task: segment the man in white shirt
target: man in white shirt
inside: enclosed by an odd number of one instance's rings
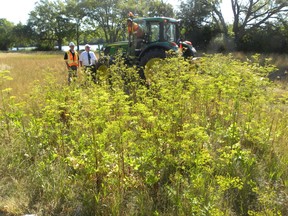
[[[90,47],[91,48],[89,44],[86,44],[85,47],[85,51],[83,51],[80,55],[79,60],[81,68],[82,67],[84,67],[84,71],[88,77],[88,79],[90,75],[94,83],[96,83],[96,70],[95,66],[96,66],[97,59],[94,52],[90,51]]]

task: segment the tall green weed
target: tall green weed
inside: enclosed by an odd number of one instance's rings
[[[108,82],[101,82],[97,84],[76,82],[69,86],[60,85],[51,77],[47,77],[44,85],[35,83],[34,91],[26,95],[25,99],[16,103],[15,98],[10,96],[5,89],[1,89],[1,139],[1,185],[8,185],[0,188],[0,210],[12,213],[36,213],[40,215],[281,215],[287,214],[287,156],[286,145],[287,115],[283,110],[287,105],[287,97],[281,95],[281,100],[273,94],[275,85],[267,79],[267,74],[274,69],[270,64],[265,65],[257,63],[257,56],[250,62],[240,62],[230,56],[210,55],[193,62],[178,58],[169,58],[152,68],[155,75],[148,87],[139,79],[136,68],[128,68],[120,58],[109,69],[110,77]],[[16,199],[19,204],[12,207],[11,202]]]

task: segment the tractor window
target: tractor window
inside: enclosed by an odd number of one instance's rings
[[[136,37],[139,38],[143,38],[143,35],[144,37],[146,30],[147,32],[146,21],[144,20],[136,20],[138,21],[134,21],[134,24],[139,27],[135,27],[137,28],[133,30],[136,32],[134,32]]]
[[[154,22],[150,23],[151,33],[150,31],[150,36],[149,38],[150,42],[154,42],[159,41],[160,29],[160,24],[158,22],[152,23]]]
[[[167,41],[171,42],[175,42],[177,41],[176,36],[176,25],[172,23],[168,23],[170,22],[164,24],[164,40]]]

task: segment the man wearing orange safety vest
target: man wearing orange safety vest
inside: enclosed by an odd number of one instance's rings
[[[129,34],[133,34],[138,38],[144,37],[143,36],[144,32],[143,31],[139,26],[137,23],[133,22],[131,18],[130,17],[127,21],[128,31]]]
[[[78,76],[79,58],[78,52],[74,50],[75,44],[72,42],[70,42],[69,45],[70,49],[66,52],[65,53],[64,58],[68,71],[68,84],[70,84],[72,80]]]
[[[135,51],[139,51],[141,47],[141,43],[143,43],[144,36],[144,32],[142,28],[140,27],[138,23],[134,22],[133,19],[134,16],[132,12],[129,12],[128,16],[130,17],[127,20],[128,34],[130,43],[132,40],[131,47],[132,45],[133,49],[131,49],[132,55]]]

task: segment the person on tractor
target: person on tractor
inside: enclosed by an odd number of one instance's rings
[[[131,18],[128,18],[127,23],[128,30],[128,34],[130,34],[134,35],[138,38],[143,38],[144,34],[144,33],[143,29],[139,26],[140,25],[134,22],[133,21]]]
[[[144,41],[145,33],[142,27],[137,23],[132,20],[132,18],[128,18],[127,21],[128,35],[131,49],[130,50],[130,54],[134,55],[141,52],[141,48]]]

